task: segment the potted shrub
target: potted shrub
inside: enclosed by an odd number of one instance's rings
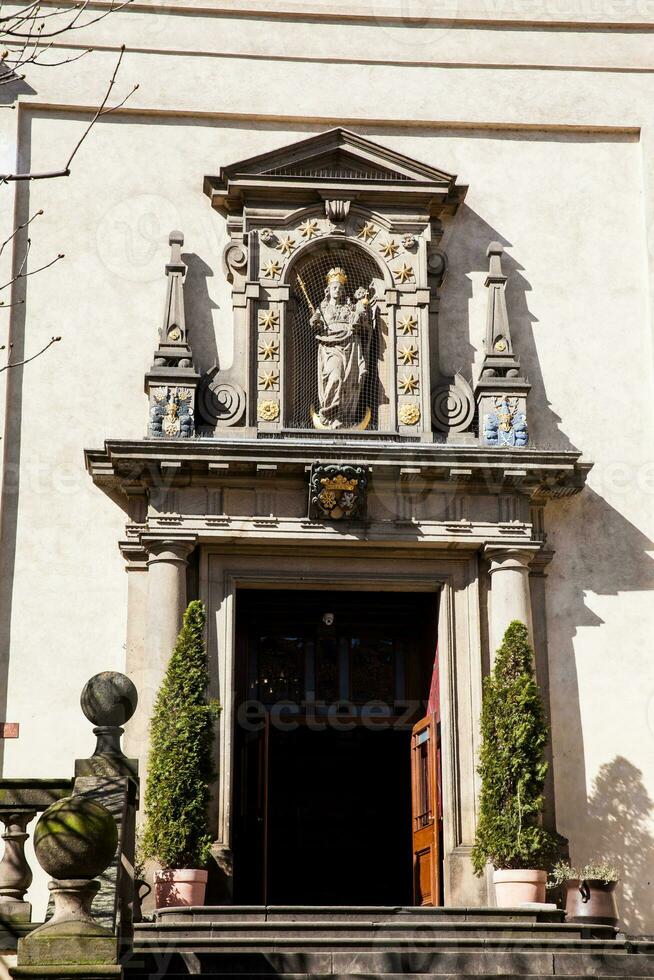
[[[489,861],[493,865],[496,902],[499,907],[510,907],[531,902],[544,902],[548,866],[557,849],[559,839],[541,827],[544,782],[548,766],[542,755],[549,738],[539,691],[534,675],[533,658],[526,625],[514,620],[507,629],[497,654],[493,671],[484,681],[481,721],[481,745],[478,772],[481,778],[479,817],[472,857],[475,873],[481,877]]]
[[[195,601],[190,603],[184,615],[183,624],[155,702],[151,721],[149,767],[144,800],[146,818],[141,841],[141,857],[159,862],[161,869],[154,874],[156,907],[204,904],[211,839],[207,831],[207,813],[211,782],[214,776],[212,756],[214,720],[218,710],[217,704],[207,699],[208,677],[204,637],[205,613],[202,603]]]
[[[558,862],[553,868],[548,888],[563,887],[566,897],[566,921],[618,927],[619,921],[615,893],[615,888],[619,879],[617,869],[604,860],[594,860],[580,868],[576,868],[563,861]]]

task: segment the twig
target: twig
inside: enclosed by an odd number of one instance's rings
[[[45,179],[68,176],[70,175],[70,165],[92,128],[100,117],[120,109],[140,86],[136,83],[131,90],[120,102],[107,108],[107,102],[115,83],[125,50],[124,43],[120,49],[120,53],[103,99],[101,103],[69,156],[65,166],[60,170],[48,172],[13,174],[0,174],[0,182],[7,183],[11,181]]]
[[[0,287],[0,292],[19,280],[24,279],[41,272],[50,267],[65,257],[63,252],[59,254],[49,262],[38,268],[25,272],[22,271],[25,265],[29,251],[29,248],[31,243],[28,238],[28,246],[19,271],[15,276]]]
[[[44,32],[41,24],[41,38],[52,38],[60,35],[70,30],[77,30],[85,28],[99,22],[110,14],[118,11],[129,5],[133,0],[126,0],[116,5],[112,3],[110,7],[97,16],[78,24],[79,19],[89,4],[90,0],[84,0],[79,4],[75,4],[71,9],[77,11],[71,21],[52,31]],[[18,25],[31,22],[42,21],[50,17],[63,15],[70,12],[64,9],[46,14],[40,14],[36,5],[35,12],[26,17],[22,17],[17,20]],[[29,35],[20,32],[14,27],[2,28],[2,35],[6,37],[12,37],[23,39]]]
[[[17,226],[12,233],[0,246],[0,256],[1,256],[5,248],[14,238],[18,233],[30,225],[32,221],[33,221],[44,213],[42,209],[33,214],[28,220]]]
[[[61,336],[51,337],[51,340],[39,351],[33,355],[17,362],[9,362],[0,368],[0,373],[12,368],[24,365],[32,361],[44,353],[55,343],[61,340]]]

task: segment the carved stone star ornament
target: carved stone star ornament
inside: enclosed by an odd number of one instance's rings
[[[273,390],[279,382],[279,374],[272,369],[267,371],[261,371],[258,376],[258,382],[260,387],[264,390]]]
[[[412,374],[410,374],[398,379],[400,391],[404,394],[415,394],[419,389],[419,379]]]
[[[399,283],[404,283],[414,278],[413,268],[405,263],[398,269],[393,271],[393,274]]]
[[[411,365],[416,363],[418,356],[418,351],[416,345],[410,345],[408,346],[400,347],[398,351],[398,359],[401,364],[406,365]]]
[[[296,243],[289,235],[285,238],[281,239],[279,243],[276,247],[284,256],[289,256],[292,252],[296,245]]]
[[[356,236],[365,242],[369,242],[373,240],[379,231],[372,222],[366,222],[359,230]]]
[[[319,233],[318,221],[314,219],[310,219],[301,224],[298,229],[302,237],[308,240],[318,235]]]
[[[270,310],[259,312],[259,325],[265,330],[275,330],[279,324],[279,315],[276,311]]]
[[[381,245],[380,250],[386,259],[390,259],[395,258],[399,251],[400,246],[392,239]]]
[[[264,269],[264,276],[268,278],[275,278],[279,276],[281,272],[281,267],[279,263],[275,260],[271,260],[265,264]]]
[[[259,353],[263,360],[275,360],[279,351],[279,345],[277,341],[273,340],[263,340],[259,346]]]
[[[411,315],[407,315],[399,320],[398,324],[401,332],[404,335],[413,335],[418,325],[417,319]]]

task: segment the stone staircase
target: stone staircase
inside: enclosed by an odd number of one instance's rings
[[[128,980],[151,980],[200,974],[220,980],[264,980],[274,975],[286,980],[372,980],[397,980],[408,975],[417,980],[433,977],[567,977],[635,978],[654,977],[654,942],[626,940],[611,926],[587,926],[564,922],[564,912],[551,908],[496,909],[492,908],[337,907],[232,907],[224,906],[158,910],[151,921],[136,926],[133,954],[125,969]]]

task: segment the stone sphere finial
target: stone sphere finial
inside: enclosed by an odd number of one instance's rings
[[[65,798],[58,801],[45,810],[38,822],[34,834],[34,850],[40,865],[54,879],[94,879],[104,871],[112,861],[117,847],[118,837],[116,821],[107,808],[95,801],[79,795]]]
[[[87,682],[82,691],[80,701],[83,713],[92,724],[98,727],[122,727],[134,714],[138,701],[138,694],[135,686],[129,678],[120,672],[105,671],[95,675]]]

